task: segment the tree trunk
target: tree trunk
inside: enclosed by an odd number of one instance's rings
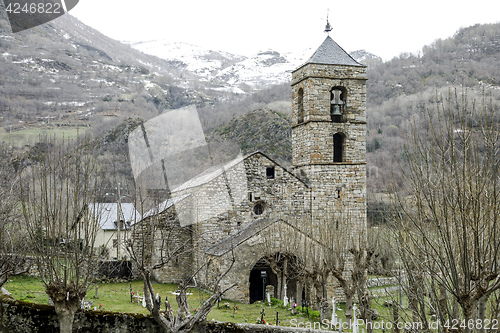
[[[64,300],[65,301],[54,302],[55,307],[55,311],[57,315],[59,323],[60,329],[60,333],[71,333],[72,331],[73,323],[75,314],[79,307],[80,300],[76,299],[69,299],[68,301]]]
[[[439,285],[439,314],[440,312],[439,320],[440,318],[442,324],[446,323],[447,317],[447,312],[448,314],[447,307],[447,293],[443,285]],[[448,327],[444,327],[443,329],[444,333],[448,333]]]
[[[393,304],[393,321],[394,333],[400,333],[400,330],[398,326],[399,320],[399,305],[395,304]]]
[[[298,306],[301,306],[302,302],[302,293],[304,285],[302,281],[301,282],[302,278],[301,280],[297,281],[296,288],[296,302]]]
[[[71,333],[75,314],[79,308],[82,300],[85,296],[87,290],[81,286],[77,289],[74,285],[48,284],[46,287],[46,294],[53,300],[55,311],[57,315],[60,327],[60,333]]]
[[[282,299],[281,291],[283,287],[282,278],[282,271],[280,271],[280,274],[277,274],[277,288],[275,289],[275,293],[274,297],[278,299]],[[266,299],[264,299],[264,302],[266,302]]]
[[[485,295],[481,297],[478,302],[478,315],[477,319],[483,324],[479,330],[478,328],[478,332],[480,333],[484,333],[485,331],[484,327],[486,312],[486,303],[488,298],[489,297]]]
[[[468,326],[469,319],[472,317],[472,312],[473,312],[470,306],[462,306],[463,316],[464,316],[465,326],[463,329],[463,333],[467,333],[471,332],[470,328]]]
[[[318,276],[314,279],[314,283],[313,283],[315,291],[315,302],[314,307],[315,309],[319,309],[320,308],[323,297],[323,283],[319,280],[319,276]]]
[[[332,273],[335,278],[336,278],[343,290],[345,295],[346,303],[346,308],[345,313],[346,319],[348,323],[351,323],[352,317],[352,311],[353,299],[355,292],[355,285],[351,285],[343,276],[343,271],[333,270]],[[354,282],[351,283],[354,284]]]
[[[362,315],[364,319],[367,326],[367,332],[370,333],[374,333],[373,326],[371,323],[372,319],[372,310],[371,310],[369,294],[366,291],[365,294],[361,298],[361,302],[360,302],[363,313]]]
[[[348,323],[351,323],[352,317],[352,312],[353,300],[354,292],[353,292],[348,291],[347,293],[345,289],[344,291],[346,299],[346,308],[345,313],[346,319]]]

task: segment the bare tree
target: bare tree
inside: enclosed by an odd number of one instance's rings
[[[235,283],[223,286],[221,282],[234,264],[234,254],[227,257],[229,261],[223,264],[218,259],[207,256],[203,256],[203,261],[197,264],[194,256],[205,248],[203,244],[205,240],[203,235],[199,234],[197,226],[181,226],[174,207],[172,199],[160,203],[157,197],[150,200],[138,200],[140,206],[148,202],[153,202],[152,209],[146,212],[144,218],[133,225],[133,241],[127,245],[128,252],[144,282],[144,295],[146,307],[163,331],[168,333],[189,332],[197,322],[204,321],[212,308],[224,293],[236,285]],[[155,272],[169,266],[175,266],[179,264],[191,268],[186,270],[180,279],[176,295],[176,300],[178,307],[177,314],[173,313],[172,306],[166,297],[164,304],[166,312],[162,313],[161,308],[161,298],[156,296],[154,286]],[[199,281],[203,281],[204,288],[212,291],[212,295],[207,299],[193,312],[189,307],[187,297],[187,291],[195,277]],[[140,197],[141,191],[136,192]]]
[[[23,171],[20,178],[21,186],[22,209],[33,254],[48,295],[53,300],[60,325],[60,332],[71,332],[75,313],[79,307],[90,285],[94,281],[99,258],[93,247],[99,226],[98,221],[99,207],[93,203],[100,201],[103,177],[102,172],[92,153],[91,145],[85,140],[79,140],[74,143],[57,143],[55,139],[46,138],[41,138],[43,150],[31,161],[31,167]]]
[[[367,246],[373,250],[373,254],[370,266],[368,270],[369,274],[377,274],[381,275],[392,276],[395,263],[397,250],[391,244],[393,239],[391,229],[385,226],[378,226],[374,227],[369,227],[367,234]]]
[[[10,276],[21,274],[27,271],[26,258],[26,248],[24,240],[25,233],[20,222],[20,213],[18,209],[19,201],[19,189],[18,182],[12,162],[9,156],[12,153],[0,145],[0,286],[1,288]]]
[[[307,276],[306,265],[306,253],[305,249],[311,246],[313,242],[307,235],[297,227],[301,219],[295,219],[291,218],[283,219],[280,218],[275,221],[271,221],[271,224],[261,232],[259,236],[260,242],[259,247],[259,251],[264,254],[263,259],[277,277],[277,288],[275,291],[275,297],[279,299],[283,299],[285,286],[287,286],[287,298],[294,297],[299,304],[302,300],[302,288],[307,285],[310,281]],[[295,290],[290,288],[290,282],[295,281]],[[307,290],[306,286],[306,298],[308,298]]]
[[[344,293],[346,301],[346,310],[345,314],[348,321],[352,318],[352,309],[354,298],[357,294],[360,307],[361,315],[365,322],[371,321],[372,314],[369,294],[366,288],[367,273],[373,253],[373,249],[367,248],[367,242],[362,239],[366,237],[363,232],[355,242],[352,238],[343,239],[339,237],[335,237],[325,248],[327,264],[331,273],[337,280]],[[368,326],[368,332],[373,331]]]
[[[455,302],[460,306],[464,332],[485,330],[474,324],[475,309],[479,309],[476,319],[485,320],[485,305],[490,295],[500,288],[500,223],[499,218],[500,200],[499,171],[498,167],[500,136],[497,123],[498,117],[490,101],[488,106],[484,99],[481,103],[469,102],[466,90],[449,94],[445,102],[440,95],[435,110],[425,110],[421,129],[416,123],[412,126],[409,138],[404,150],[404,159],[401,169],[404,173],[406,197],[400,195],[397,206],[401,213],[396,215],[400,253],[409,277],[409,289],[433,287],[435,299],[433,310],[447,311],[446,293],[452,296],[451,305]],[[410,299],[410,306],[413,312],[425,313],[425,297],[423,292],[416,292],[417,299]]]
[[[490,315],[489,319],[491,323],[494,320],[500,321],[500,293],[498,290],[493,293],[492,294],[489,300],[490,306],[489,305],[490,311]]]

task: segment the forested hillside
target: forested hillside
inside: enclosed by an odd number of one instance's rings
[[[288,83],[268,87],[252,94],[237,95],[212,89],[194,76],[180,72],[175,63],[148,56],[110,39],[86,27],[69,15],[43,26],[20,34],[0,34],[0,107],[2,127],[14,130],[28,126],[89,125],[102,151],[103,160],[108,161],[122,178],[131,180],[127,154],[127,134],[141,122],[168,110],[192,104],[197,106],[206,137],[210,141],[230,141],[240,146],[243,153],[260,150],[285,165],[291,162],[290,124],[291,108],[291,89]],[[456,89],[460,95],[466,90],[469,99],[483,99],[483,91],[497,109],[500,102],[500,23],[461,28],[452,38],[436,41],[423,49],[420,54],[402,54],[388,62],[372,59],[368,62],[367,108],[368,128],[367,144],[368,158],[368,190],[372,193],[386,191],[388,183],[399,175],[392,170],[394,158],[400,157],[407,127],[421,118],[421,113]],[[0,17],[0,30],[7,31],[6,17]]]
[[[438,101],[446,100],[456,90],[458,95],[466,94],[469,101],[477,100],[477,105],[483,98],[490,99],[498,110],[500,103],[500,24],[487,24],[460,29],[452,38],[436,41],[431,45],[425,47],[420,55],[402,54],[388,62],[374,61],[368,63],[367,104],[368,133],[367,137],[368,189],[370,193],[385,192],[393,177],[399,177],[394,157],[400,158],[408,127],[412,124],[420,127],[419,121],[425,109],[433,109]],[[267,116],[272,110],[284,113],[280,117],[288,120],[282,122],[283,126],[290,126],[290,113],[285,113],[286,107],[291,106],[291,89],[283,85],[269,88],[236,104],[228,104],[218,107],[227,115],[267,107],[266,111],[255,111],[252,116],[243,116],[235,119],[215,131],[226,133],[226,137],[241,144],[245,153],[259,149],[272,153],[274,158],[291,163],[291,149],[285,146],[277,150],[268,147],[288,138],[289,142],[290,134],[289,128],[268,134],[264,129],[272,127],[277,120]],[[266,98],[260,104],[254,101],[264,94]],[[262,134],[257,140],[255,132]],[[283,103],[271,103],[283,99]],[[276,109],[279,104],[282,108]],[[254,116],[260,113],[259,117]]]
[[[403,54],[393,60],[368,67],[367,100],[368,132],[367,140],[368,160],[368,187],[371,192],[384,191],[392,178],[393,160],[401,156],[401,147],[404,142],[407,128],[410,124],[416,122],[417,126],[422,126],[418,122],[425,108],[434,108],[437,101],[448,98],[450,91],[453,95],[456,89],[460,97],[465,92],[469,101],[476,99],[479,103],[483,98],[483,90],[486,99],[491,100],[498,110],[500,103],[500,24],[486,24],[461,29],[452,37],[445,40],[437,40],[431,45],[424,47],[420,55]]]

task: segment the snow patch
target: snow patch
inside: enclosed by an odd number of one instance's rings
[[[198,77],[197,82],[209,82],[218,86],[215,90],[245,93],[238,87],[242,84],[246,84],[254,88],[260,88],[270,85],[283,83],[291,81],[291,72],[307,61],[314,52],[312,48],[290,52],[278,52],[274,50],[265,50],[249,56],[232,54],[227,52],[209,50],[195,45],[179,42],[174,42],[163,40],[154,40],[141,42],[126,42],[134,48],[144,53],[156,56],[165,60],[178,70],[192,73]],[[365,58],[376,57],[365,51],[355,51],[358,55]],[[180,87],[190,87],[190,81],[177,82]]]

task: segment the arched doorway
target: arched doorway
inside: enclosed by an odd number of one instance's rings
[[[265,287],[268,285],[273,285],[276,290],[277,284],[277,278],[270,267],[266,262],[264,258],[261,258],[254,266],[251,270],[249,280],[250,284],[249,289],[250,304],[260,300],[265,300]]]
[[[249,297],[250,304],[256,301],[265,299],[265,287],[269,285],[274,286],[274,294],[272,296],[283,300],[285,293],[290,301],[292,297],[295,301],[299,300],[302,287],[298,282],[298,274],[301,270],[302,265],[297,258],[293,254],[285,253],[276,253],[262,258],[255,264],[250,273],[249,281],[250,283]]]

